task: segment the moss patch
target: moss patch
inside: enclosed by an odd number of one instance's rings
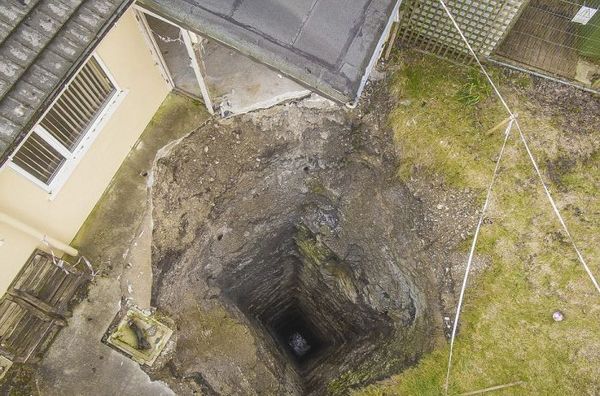
[[[36,387],[35,378],[35,368],[31,366],[22,364],[14,364],[11,368],[0,382],[0,394],[10,396],[28,396],[39,395],[39,392]]]
[[[170,142],[184,136],[202,124],[209,116],[201,103],[180,95],[171,93],[167,96],[116,173],[107,188],[73,240],[72,245],[77,246],[97,266],[104,261],[118,262],[133,236],[146,208],[140,204],[146,201],[147,181],[143,174],[149,172],[158,150]]]
[[[180,327],[186,327],[186,332],[197,334],[197,339],[185,339],[179,342],[177,346],[180,358],[194,359],[212,359],[223,356],[229,356],[231,360],[250,365],[255,364],[256,358],[256,349],[253,338],[247,326],[234,319],[224,308],[216,307],[210,310],[203,310],[196,306],[195,310],[190,309],[181,320]]]

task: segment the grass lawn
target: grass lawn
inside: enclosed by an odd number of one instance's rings
[[[580,264],[553,214],[515,130],[509,142],[486,221],[477,248],[477,254],[489,256],[491,265],[469,282],[455,349],[450,394],[458,394],[501,384],[524,380],[524,385],[493,393],[505,395],[591,395],[600,393],[600,298]],[[399,101],[390,118],[402,158],[397,175],[410,183],[411,178],[442,176],[446,184],[457,189],[476,189],[482,202],[502,140],[504,128],[488,131],[507,117],[478,72],[431,57],[413,54],[396,60],[399,69],[391,81],[391,88]],[[516,110],[557,202],[574,237],[595,274],[600,275],[600,132],[579,134],[561,129],[561,116],[550,116],[527,97],[532,82],[526,77],[507,77],[497,70],[492,70],[509,102]],[[448,347],[435,350],[409,370],[356,392],[360,395],[441,395],[445,376]],[[560,309],[566,317],[563,322],[553,322],[552,313]],[[467,240],[462,249],[467,250],[471,241]]]
[[[579,33],[582,36],[579,44],[581,55],[590,59],[591,60],[600,61],[600,12],[596,12],[593,18],[589,21],[587,25],[581,26]]]

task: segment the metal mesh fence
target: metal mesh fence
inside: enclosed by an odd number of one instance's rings
[[[600,6],[600,0],[530,0],[504,41],[498,48],[495,54],[501,57],[537,70],[589,84],[593,84],[593,72],[600,74],[600,68],[593,66],[600,63],[600,12],[595,12]]]
[[[490,58],[507,64],[524,68],[534,72],[576,82],[589,88],[600,89],[600,9],[600,0],[446,0],[447,5],[475,51],[483,58]],[[465,63],[473,62],[464,44],[442,8],[438,0],[405,0],[401,16],[400,29],[400,41],[404,46],[416,48]]]

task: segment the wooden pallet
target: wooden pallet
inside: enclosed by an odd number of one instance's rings
[[[36,361],[41,357],[61,328],[67,325],[66,319],[70,316],[69,305],[80,286],[91,278],[88,274],[66,263],[53,258],[50,254],[37,250],[29,259],[5,295],[0,300],[0,354],[15,362],[24,363]]]

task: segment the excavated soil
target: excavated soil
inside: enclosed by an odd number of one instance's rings
[[[153,259],[154,267],[153,304],[177,322],[176,345],[157,377],[181,383],[206,394],[337,394],[409,367],[441,340],[447,325],[448,306],[453,306],[453,272],[464,259],[451,252],[466,236],[474,211],[469,206],[449,208],[447,202],[471,202],[460,197],[426,193],[427,185],[409,190],[396,176],[399,160],[387,121],[391,102],[385,89],[375,87],[358,109],[351,110],[322,100],[310,99],[207,124],[187,137],[156,165],[153,195]]]

